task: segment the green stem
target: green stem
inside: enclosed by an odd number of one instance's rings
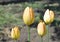
[[[14,40],[14,42],[17,42],[17,40]]]
[[[41,42],[43,42],[43,37],[41,37]]]
[[[47,25],[47,42],[49,42],[49,25]]]
[[[28,25],[28,42],[30,42],[30,27]]]

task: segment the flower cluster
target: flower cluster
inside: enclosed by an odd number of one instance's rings
[[[43,15],[43,20],[40,20],[39,24],[37,26],[37,30],[38,36],[39,34],[42,38],[47,32],[46,28],[47,30],[46,25],[47,24],[51,24],[53,22],[54,18],[54,12],[51,10],[47,9],[45,12],[44,17]],[[23,14],[23,19],[24,23],[28,26],[32,24],[33,23],[34,23],[35,18],[34,20],[35,17],[34,12],[32,7],[26,7]],[[11,38],[16,39],[18,39],[20,36],[20,32],[18,27],[17,26],[13,28],[12,29],[11,34]],[[29,38],[30,39],[30,29],[30,27],[28,33],[29,31],[29,36],[28,34]],[[29,39],[29,42],[31,41]],[[46,24],[45,25],[45,23],[46,23]]]
[[[54,12],[51,10],[48,9],[45,11],[45,14],[44,14],[43,20],[39,22],[38,26],[37,26],[37,31],[39,35],[44,36],[46,33],[47,30],[46,30],[46,24],[49,24],[52,23],[54,19]],[[26,25],[31,25],[34,22],[34,12],[33,12],[33,9],[30,7],[25,8],[25,10],[24,9],[23,20],[24,20],[24,22]],[[45,24],[45,23],[47,23]],[[43,21],[44,20],[44,21]]]

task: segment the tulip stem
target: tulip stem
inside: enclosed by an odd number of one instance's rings
[[[47,25],[47,42],[49,42],[49,25]]]
[[[30,42],[30,27],[28,25],[28,42]]]
[[[17,40],[14,40],[14,42],[17,42]]]
[[[43,37],[41,37],[41,42],[43,42]]]
[[[17,42],[17,40],[15,41]]]

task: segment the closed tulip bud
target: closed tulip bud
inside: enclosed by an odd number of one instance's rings
[[[30,7],[26,7],[23,14],[23,19],[25,24],[27,25],[31,25],[34,21],[34,12],[32,8]]]
[[[17,40],[20,36],[20,32],[18,27],[16,25],[13,29],[12,27],[11,36],[11,38]]]
[[[40,21],[40,22],[37,27],[38,36],[39,34],[42,38],[46,33],[46,27],[44,22]]]
[[[54,18],[54,12],[48,9],[47,9],[44,15],[44,20],[46,24],[49,24],[53,22]]]

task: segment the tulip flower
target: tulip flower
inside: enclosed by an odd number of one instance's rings
[[[26,7],[23,14],[23,19],[25,24],[27,25],[31,25],[34,21],[34,12],[32,8],[30,7]]]
[[[28,25],[28,42],[30,42],[30,29],[29,25],[31,25],[34,21],[34,12],[32,8],[30,7],[26,7],[23,14],[23,20],[26,25]]]
[[[19,37],[20,39],[20,32],[18,27],[16,25],[13,29],[12,27],[11,36],[11,38],[17,40]]]
[[[46,26],[44,22],[42,21],[41,20],[39,24],[38,24],[37,28],[38,36],[39,34],[42,38],[46,33]]]
[[[44,20],[46,24],[49,24],[53,22],[54,18],[54,12],[48,9],[47,9],[44,15]]]
[[[41,37],[41,38],[40,42],[43,42],[43,37],[47,32],[46,31],[46,27],[45,23],[41,20],[38,25],[37,28],[38,35],[42,36]]]
[[[46,24],[51,24],[54,20],[54,12],[51,10],[47,9],[44,15],[44,20]],[[48,37],[48,42],[49,42],[49,34],[50,36],[49,31],[49,25],[47,25],[48,33],[47,32],[48,36],[47,39]]]

